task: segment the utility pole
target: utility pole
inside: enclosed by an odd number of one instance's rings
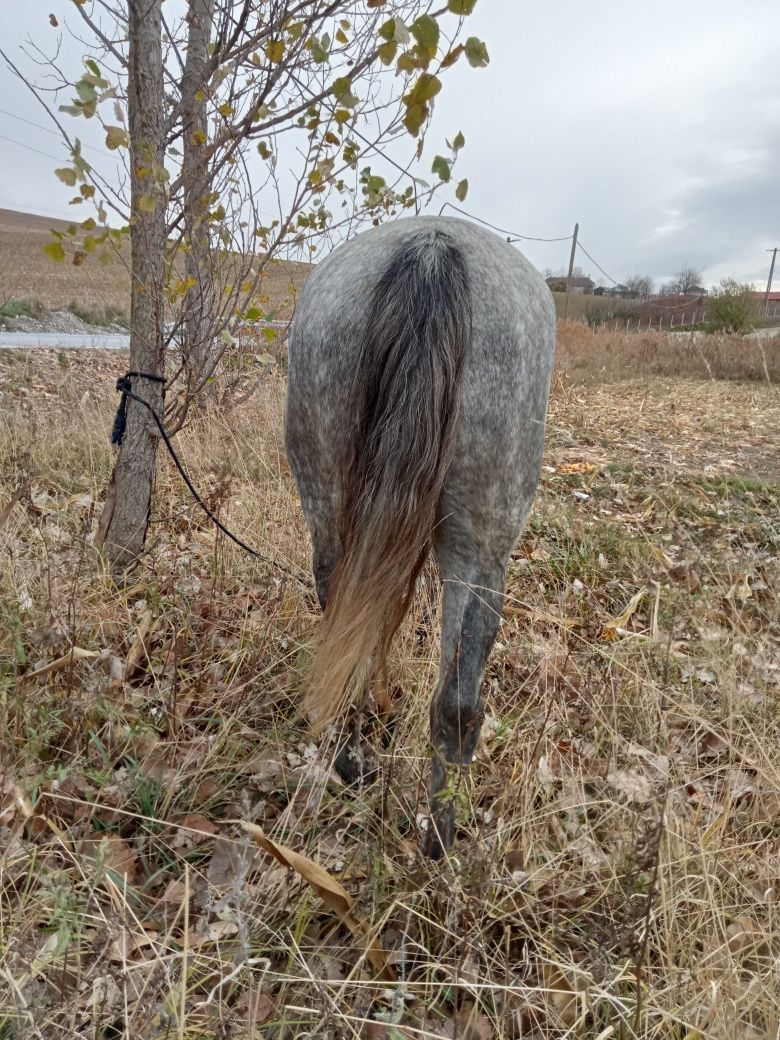
[[[769,307],[769,301],[772,285],[776,259],[778,250],[778,247],[775,247],[771,250],[766,250],[773,253],[772,258],[765,297],[764,304],[764,313],[765,317],[768,317]]]
[[[568,319],[569,305],[569,299],[571,291],[574,265],[578,238],[579,224],[575,223],[572,241],[572,245],[569,264],[566,288],[566,296],[564,314],[564,320]]]

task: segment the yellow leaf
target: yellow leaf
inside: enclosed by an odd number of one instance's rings
[[[559,472],[566,474],[589,473],[597,472],[599,469],[599,465],[586,461],[566,463],[559,466]]]
[[[382,949],[366,923],[352,914],[353,899],[339,882],[322,867],[310,859],[268,838],[259,826],[242,821],[242,827],[253,838],[256,843],[280,863],[298,873],[314,890],[330,909],[334,911],[363,946],[367,958],[383,980],[395,982],[395,973],[387,958],[387,954]]]
[[[624,629],[633,615],[636,611],[642,599],[647,593],[646,587],[642,587],[631,599],[623,611],[618,615],[609,620],[604,626],[603,633],[603,638],[613,640],[617,638],[619,629]]]
[[[273,63],[280,63],[283,59],[285,51],[285,46],[283,41],[279,40],[272,40],[265,43],[264,50],[269,60]]]
[[[62,182],[71,187],[75,186],[77,178],[74,169],[68,167],[54,169],[55,174]]]
[[[113,125],[107,127],[106,134],[106,145],[108,149],[115,150],[119,148],[128,146],[128,136],[126,131],[121,127]]]
[[[139,209],[145,213],[152,213],[155,211],[157,204],[156,199],[151,195],[145,195],[140,197],[139,202]]]
[[[51,259],[59,262],[64,261],[65,257],[64,249],[60,241],[53,241],[46,244],[43,248],[44,253]]]
[[[69,652],[49,663],[23,675],[21,681],[26,682],[30,680],[55,671],[59,671],[74,664],[76,662],[80,660],[95,658],[100,656],[99,651],[89,651],[76,646],[72,648]]]

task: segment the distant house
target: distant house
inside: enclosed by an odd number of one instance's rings
[[[690,287],[686,290],[686,294],[690,295],[703,296],[708,295],[708,290],[705,288],[698,285],[695,285]]]
[[[593,295],[595,286],[594,282],[590,277],[584,276],[572,277],[571,290],[572,294]],[[567,286],[567,280],[565,276],[551,276],[546,279],[546,283],[552,292],[566,292]]]
[[[630,299],[635,298],[636,294],[635,292],[623,284],[620,284],[615,286],[604,288],[600,295],[611,298]]]

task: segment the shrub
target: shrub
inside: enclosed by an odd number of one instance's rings
[[[750,330],[757,316],[757,309],[752,293],[752,285],[740,283],[733,279],[723,279],[709,300],[707,330],[713,332],[742,333]]]
[[[7,318],[14,318],[25,316],[36,318],[40,317],[45,312],[45,308],[41,300],[37,297],[27,297],[25,298],[9,300],[0,307],[0,316]]]

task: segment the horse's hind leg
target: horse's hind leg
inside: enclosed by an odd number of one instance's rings
[[[443,600],[440,677],[430,711],[433,754],[430,791],[431,815],[424,845],[425,854],[438,859],[453,842],[456,789],[460,767],[471,763],[478,742],[483,718],[481,687],[486,662],[499,628],[504,597],[506,565],[516,532],[487,540],[475,537],[472,516],[466,524],[449,517],[441,522],[436,532],[435,547],[444,585]]]

